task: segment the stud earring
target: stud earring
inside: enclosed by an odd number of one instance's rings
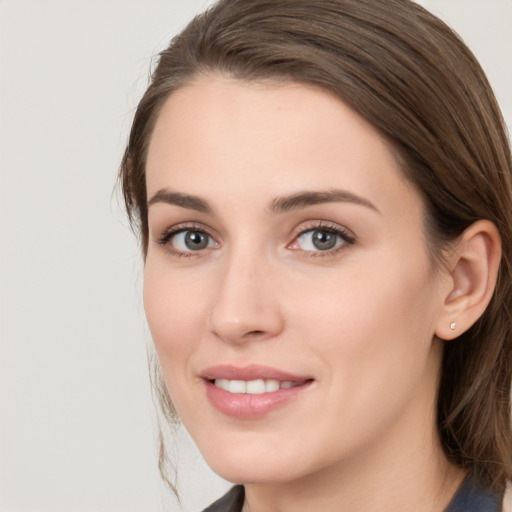
[[[451,330],[455,330],[456,324],[455,322],[451,322],[450,324],[450,328]]]

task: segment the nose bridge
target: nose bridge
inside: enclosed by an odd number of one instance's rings
[[[242,342],[252,339],[263,339],[271,337],[279,333],[282,328],[282,320],[279,301],[273,286],[272,265],[262,251],[257,252],[254,248],[243,244],[238,244],[229,251],[223,263],[224,267],[217,282],[217,290],[212,308],[210,320],[211,331],[218,337],[226,341],[234,343]]]

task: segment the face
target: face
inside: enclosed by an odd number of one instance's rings
[[[144,299],[147,318],[171,398],[183,422],[211,467],[224,478],[238,482],[276,482],[301,478],[362,463],[376,454],[397,456],[405,446],[409,452],[432,434],[437,382],[441,351],[432,340],[442,301],[437,278],[428,255],[423,227],[423,206],[419,194],[403,179],[387,143],[369,124],[332,95],[313,87],[295,84],[268,85],[243,83],[216,76],[203,78],[173,93],[161,111],[150,143],[147,166],[150,237],[145,267]]]

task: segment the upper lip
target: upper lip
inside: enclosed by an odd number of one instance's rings
[[[210,380],[220,379],[235,380],[244,380],[248,381],[261,379],[266,380],[290,381],[297,382],[311,380],[311,377],[292,374],[288,372],[271,367],[259,365],[237,366],[227,364],[223,364],[210,367],[202,371],[200,375],[203,379]]]

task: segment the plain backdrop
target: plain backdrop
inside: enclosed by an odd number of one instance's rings
[[[0,0],[0,512],[95,512],[198,511],[223,493],[229,485],[210,472],[183,431],[178,437],[181,506],[163,490],[156,468],[156,429],[147,373],[146,350],[151,341],[144,319],[141,295],[142,267],[137,245],[129,230],[114,189],[116,174],[135,106],[146,85],[151,59],[191,17],[210,2],[193,0]],[[425,0],[420,2],[442,17],[459,32],[479,58],[492,83],[510,127],[512,116],[512,0]]]

